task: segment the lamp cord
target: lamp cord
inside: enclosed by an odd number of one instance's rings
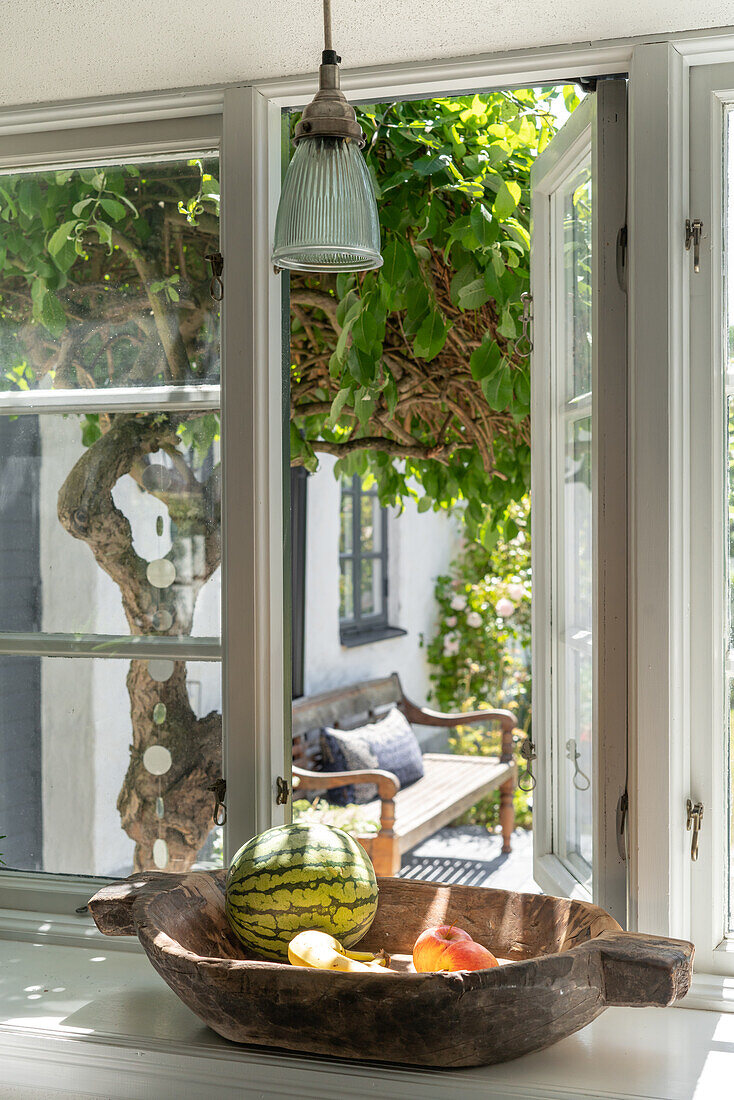
[[[324,37],[324,48],[328,51],[332,50],[331,6],[331,0],[323,0]]]

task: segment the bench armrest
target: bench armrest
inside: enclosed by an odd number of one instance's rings
[[[393,799],[400,788],[400,781],[394,774],[381,770],[373,770],[330,772],[309,771],[293,765],[293,776],[299,779],[298,790],[328,790],[349,784],[356,785],[371,783],[377,784],[379,798],[384,801]]]
[[[451,727],[485,721],[498,720],[503,730],[507,729],[511,732],[516,726],[516,720],[511,711],[498,709],[469,712],[459,712],[447,713],[437,712],[425,707],[420,707],[404,697],[399,708],[405,716],[409,722],[428,726]]]
[[[409,722],[428,726],[451,727],[495,720],[499,721],[502,733],[501,762],[510,762],[513,758],[513,732],[516,727],[516,720],[511,711],[498,709],[469,712],[440,713],[414,704],[403,695],[399,708]]]

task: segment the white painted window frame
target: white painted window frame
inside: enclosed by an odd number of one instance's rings
[[[727,109],[734,107],[734,60],[700,68],[692,75],[690,91],[690,216],[704,219],[700,273],[688,273],[691,291],[690,341],[691,593],[691,731],[690,777],[691,799],[703,801],[705,811],[697,861],[691,867],[691,929],[703,969],[734,979],[734,936],[727,934],[725,870],[728,858],[727,837],[726,747],[727,669],[731,673],[731,652],[725,640],[728,623],[725,601],[728,514],[724,505],[726,488],[724,463],[727,441],[724,413],[726,398],[734,395],[734,383],[725,366],[726,274],[720,261],[725,247],[724,201],[725,197],[724,122]],[[734,993],[734,981],[723,985]]]
[[[225,860],[252,834],[285,817],[275,802],[276,775],[284,774],[288,736],[283,638],[283,487],[280,304],[273,301],[281,286],[269,267],[269,224],[255,217],[255,194],[273,188],[266,159],[259,151],[269,143],[259,128],[258,94],[251,86],[13,112],[0,116],[0,171],[89,164],[218,149],[221,159],[222,208],[220,246],[225,258],[225,293],[222,309],[222,386],[37,392],[0,395],[2,414],[64,413],[107,408],[120,411],[142,411],[164,407],[221,408],[223,481],[222,630],[220,638],[143,638],[107,636],[5,634],[0,637],[0,654],[141,658],[153,656],[222,661],[223,697],[223,772],[228,781],[228,820],[225,829]],[[87,877],[0,870],[0,929],[12,935],[45,935],[64,941],[88,942],[90,920],[73,915],[100,883]],[[38,912],[52,919],[39,923]]]
[[[627,833],[618,840],[618,807],[627,782],[627,302],[618,265],[617,240],[627,218],[627,92],[622,80],[603,80],[578,108],[535,163],[531,176],[533,211],[531,274],[535,318],[532,363],[533,636],[534,688],[533,727],[538,755],[538,783],[534,811],[534,876],[546,891],[598,902],[625,925],[627,920],[627,878],[623,844]],[[566,346],[563,255],[559,232],[558,191],[585,161],[590,161],[592,190],[592,352],[591,393],[569,399],[566,390],[567,353]],[[568,424],[590,416],[592,424],[593,649],[588,629],[574,642],[567,633],[579,625],[566,623],[564,590],[567,579],[563,486]],[[566,655],[568,648],[591,650],[593,674],[593,820],[593,867],[565,848],[565,799],[560,796],[566,780]]]

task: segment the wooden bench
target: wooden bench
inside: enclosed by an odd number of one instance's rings
[[[510,852],[514,820],[513,794],[518,773],[513,756],[514,715],[506,710],[488,710],[466,713],[442,714],[413,704],[404,694],[397,673],[386,678],[369,681],[294,701],[293,706],[293,772],[297,795],[326,791],[347,784],[376,783],[379,799],[362,807],[366,815],[379,813],[380,827],[378,835],[358,837],[371,856],[378,876],[396,875],[400,868],[402,854],[450,822],[491,791],[500,788],[500,822],[504,853]],[[502,744],[500,757],[455,755],[447,753],[423,753],[425,776],[402,791],[395,775],[386,771],[327,772],[320,770],[320,730],[326,726],[347,731],[379,718],[396,706],[410,722],[420,726],[451,727],[495,720],[501,724]]]

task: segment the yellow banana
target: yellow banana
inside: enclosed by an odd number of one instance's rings
[[[338,940],[323,931],[309,930],[297,934],[289,944],[288,953],[289,960],[293,965],[344,972],[375,972],[384,973],[389,972],[385,960],[377,961],[376,957],[370,953],[347,953]],[[350,957],[353,954],[361,955],[363,959]]]
[[[383,948],[379,953],[351,951],[342,947],[341,950],[344,955],[353,960],[369,963],[374,961],[378,966],[386,967],[391,960]]]

